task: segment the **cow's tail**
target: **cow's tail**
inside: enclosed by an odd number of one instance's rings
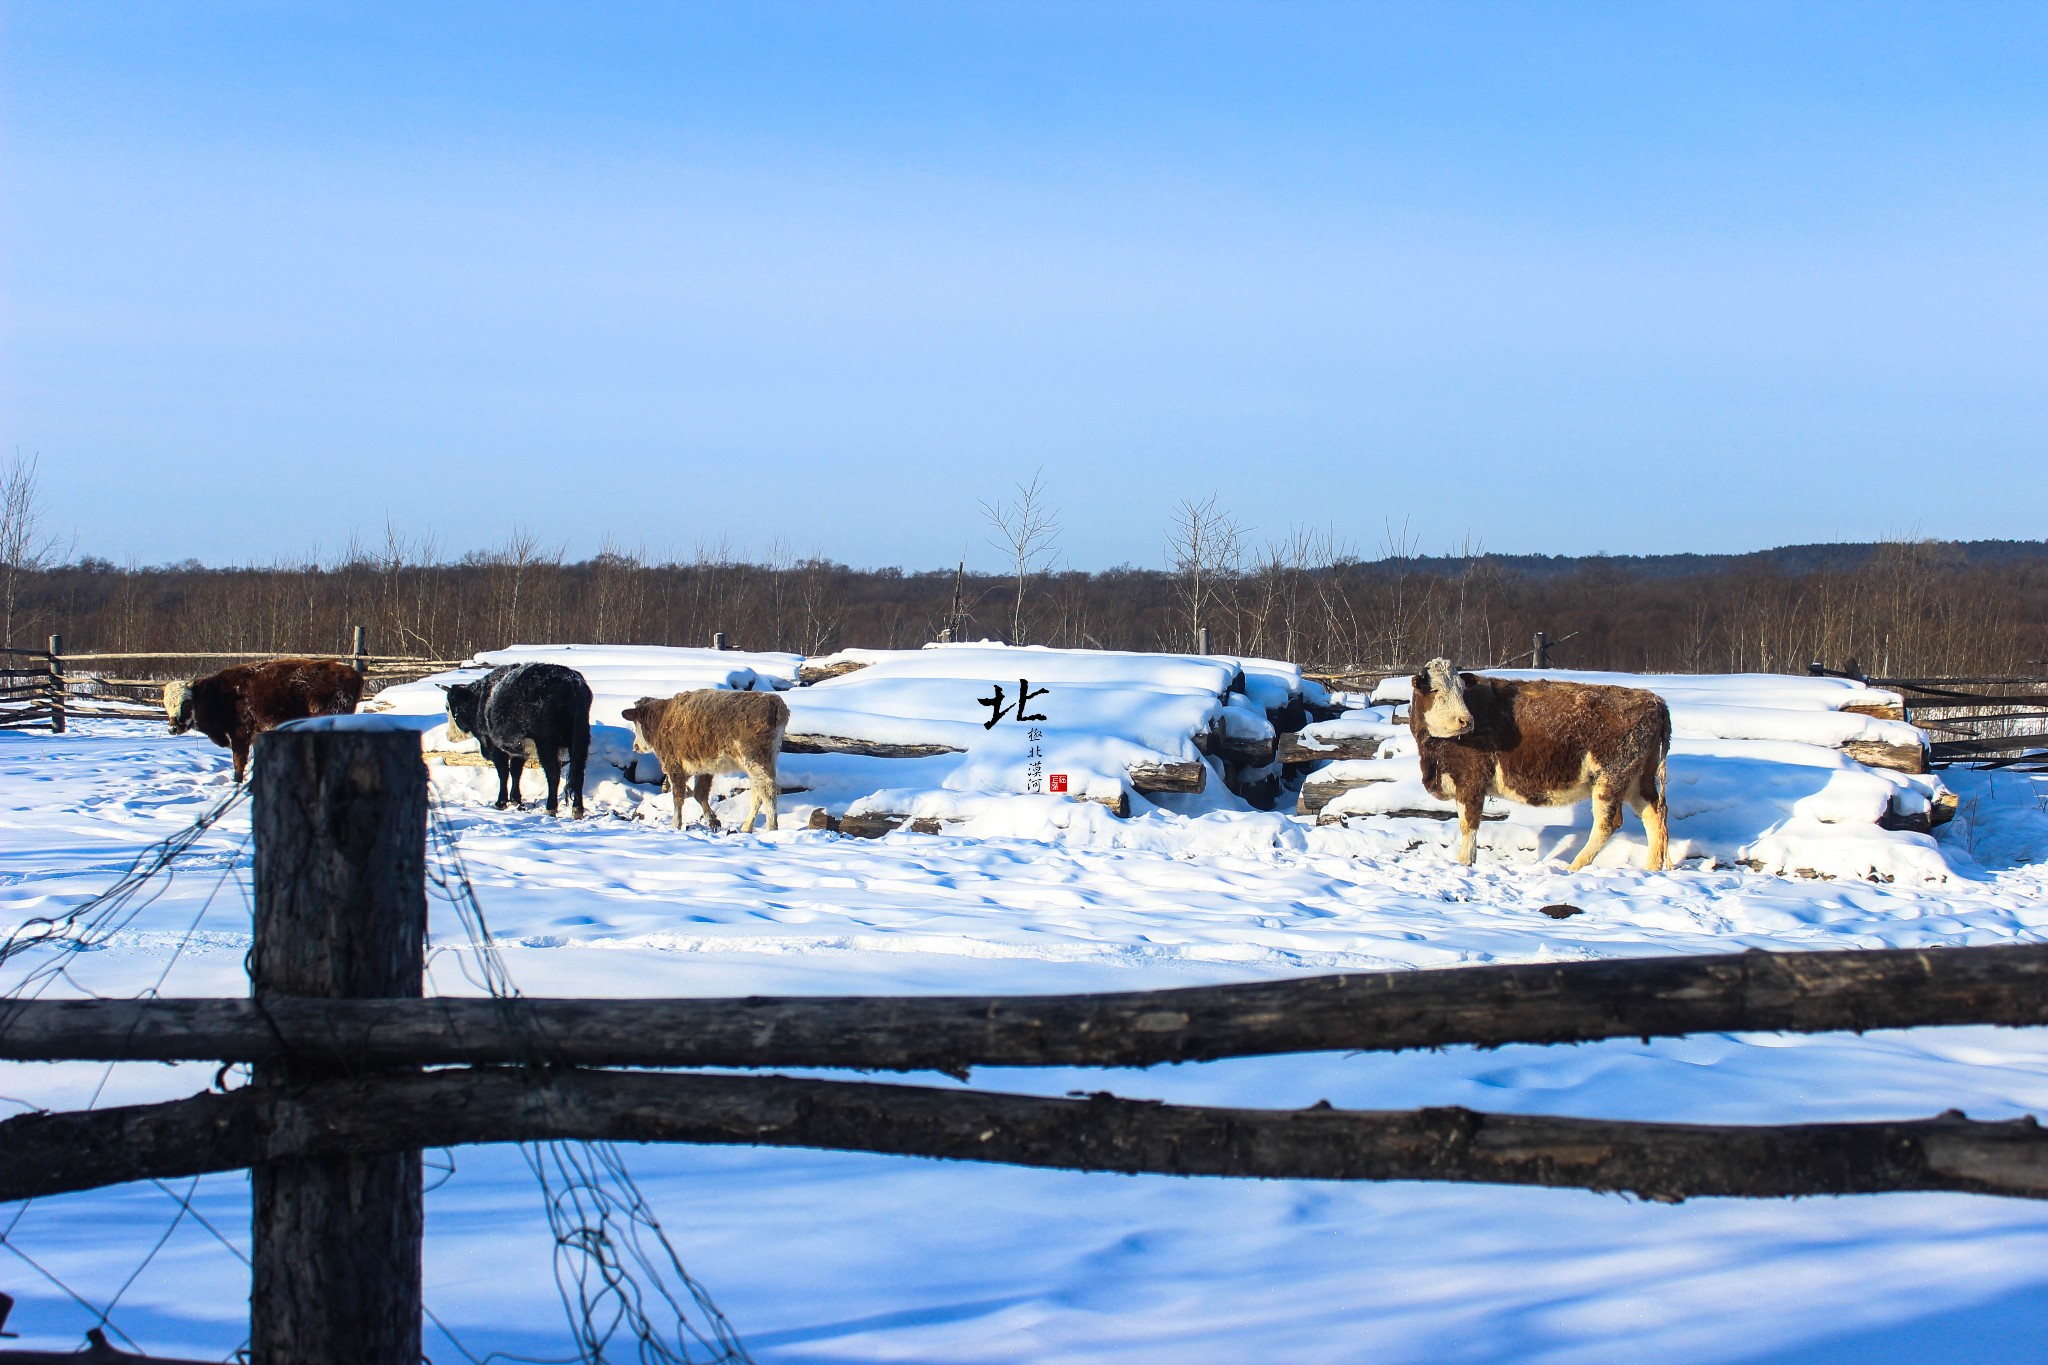
[[[1668,759],[1672,739],[1673,727],[1669,706],[1660,699],[1659,716],[1658,752],[1655,773],[1655,791],[1653,795],[1654,804],[1660,816],[1668,815]]]
[[[1664,870],[1669,864],[1668,762],[1672,731],[1672,725],[1668,706],[1660,700],[1656,759],[1654,767],[1653,790],[1644,794],[1649,799],[1642,811],[1649,843],[1646,866],[1653,872]]]

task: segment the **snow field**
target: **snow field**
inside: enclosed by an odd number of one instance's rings
[[[2048,1208],[1946,1195],[1657,1207],[1570,1191],[1127,1178],[791,1151],[631,1147],[628,1156],[686,1258],[764,1361],[1554,1361],[2031,1360],[2048,1307]],[[1465,870],[1436,845],[1389,851],[1372,830],[1256,811],[1149,812],[1127,821],[1077,803],[1001,802],[956,832],[861,841],[815,831],[720,837],[608,816],[577,822],[449,804],[454,834],[517,983],[536,995],[705,995],[1127,989],[1330,971],[1666,953],[2040,941],[2048,929],[2048,781],[1963,772],[1959,815],[1934,841],[1954,872],[1947,882],[1789,879],[1724,865],[1664,872],[1491,860]],[[1137,1072],[984,1070],[974,1086],[1053,1095],[1083,1088],[1196,1103],[1394,1108],[1455,1103],[1488,1110],[1754,1123],[1925,1116],[1954,1105],[1984,1119],[2048,1111],[2048,1036],[2039,1030],[1953,1029],[1851,1036],[1713,1036],[1575,1047],[1256,1059]],[[225,753],[146,724],[96,723],[71,736],[0,735],[0,917],[10,925],[101,891],[143,845],[181,828],[228,789]],[[428,1302],[470,1348],[559,1354],[564,1344],[537,1195],[514,1152],[465,1148],[429,1199]],[[239,994],[246,990],[245,813],[209,832],[128,932],[67,964],[79,983],[106,993]],[[221,1356],[240,1341],[247,1271],[188,1219],[122,1299],[113,1319],[157,1352]],[[27,1205],[9,1241],[99,1303],[117,1292],[177,1210],[159,1189],[133,1186]],[[203,1090],[212,1067],[9,1066],[0,1081],[14,1107],[144,1102]],[[0,1266],[26,1346],[71,1349],[92,1317],[10,1256]],[[198,1212],[246,1246],[247,1182],[227,1175],[198,1182]],[[436,903],[429,989],[471,995],[458,926]],[[1536,911],[1561,900],[1586,912],[1560,922]]]

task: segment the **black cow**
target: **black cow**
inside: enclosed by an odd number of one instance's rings
[[[520,804],[520,782],[527,744],[531,743],[547,778],[547,812],[557,814],[562,750],[568,752],[568,782],[574,818],[584,815],[583,787],[590,736],[591,689],[581,673],[561,665],[537,662],[500,666],[477,682],[446,687],[451,732],[476,736],[481,753],[495,765],[499,779],[498,808]]]

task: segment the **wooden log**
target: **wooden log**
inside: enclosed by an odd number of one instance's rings
[[[1282,764],[1301,764],[1326,761],[1376,758],[1386,736],[1354,737],[1312,743],[1306,742],[1298,731],[1279,736],[1278,759]]]
[[[1127,771],[1133,789],[1142,793],[1199,793],[1205,789],[1208,772],[1207,763],[1199,759],[1130,765]]]
[[[1255,768],[1267,767],[1275,760],[1277,743],[1275,739],[1247,740],[1229,736],[1218,729],[1204,732],[1193,737],[1193,742],[1200,753],[1217,757],[1228,763]]]
[[[1864,715],[1879,719],[1903,721],[1907,719],[1906,708],[1901,705],[1885,703],[1860,703],[1845,705],[1837,709],[1844,713]]]
[[[1086,796],[1078,798],[1106,806],[1118,818],[1128,818],[1130,814],[1129,792],[1119,788],[1113,796]]]
[[[947,745],[923,744],[891,744],[839,736],[812,734],[785,734],[780,752],[799,754],[824,754],[837,753],[880,758],[919,758],[966,752],[965,750]]]
[[[836,677],[842,676],[869,666],[867,662],[842,660],[830,663],[815,663],[807,662],[799,666],[797,678],[800,686],[809,686]]]
[[[1455,821],[1458,817],[1457,811],[1434,808],[1397,808],[1389,810],[1366,812],[1333,812],[1325,810],[1318,814],[1317,824],[1340,824],[1349,819],[1423,819],[1441,822]],[[1498,822],[1507,819],[1506,813],[1501,811],[1482,811],[1481,822]]]
[[[1927,751],[1924,743],[1894,743],[1877,740],[1851,740],[1841,746],[1847,756],[1864,765],[1915,774],[1928,772]]]
[[[909,817],[901,813],[885,812],[869,812],[838,817],[836,827],[837,831],[848,836],[862,838],[879,838],[904,824]]]
[[[251,974],[257,1010],[303,998],[419,998],[422,989],[425,930],[426,777],[416,733],[343,728],[273,731],[257,738],[252,789],[255,903]],[[418,1365],[421,1349],[422,1166],[418,1151],[388,1144],[365,1156],[340,1147],[252,1162],[253,1226],[250,1350],[251,1365]],[[277,1058],[258,1064],[248,1093],[269,1099],[332,1080],[342,1071],[304,1058]]]
[[[143,1178],[167,1179],[261,1163],[366,1159],[362,1154],[509,1141],[671,1142],[816,1148],[1130,1174],[1348,1180],[1435,1180],[1622,1191],[1665,1203],[1700,1197],[1777,1197],[1944,1190],[2048,1199],[2048,1137],[2030,1117],[2002,1123],[1972,1122],[1958,1112],[1918,1121],[1744,1127],[1491,1114],[1454,1107],[1397,1112],[1336,1110],[1324,1103],[1296,1112],[1177,1106],[1112,1097],[1048,1098],[872,1083],[600,1071],[533,1071],[499,1068],[330,1081],[288,1092],[257,1087],[152,1106],[18,1117],[0,1124],[0,1199],[23,1199]]]
[[[1346,792],[1392,779],[1387,777],[1312,777],[1303,783],[1297,802],[1297,814],[1316,815],[1333,800]]]
[[[1879,828],[1930,834],[1937,828],[1952,819],[1959,808],[1959,799],[1954,792],[1944,789],[1930,799],[1926,810],[1908,813],[1899,811],[1896,806],[1888,807],[1878,822]]]
[[[537,1036],[549,1059],[567,1064],[664,1067],[836,1067],[964,1073],[973,1066],[1142,1066],[1283,1053],[1565,1043],[1710,1032],[1817,1032],[1973,1024],[2048,1025],[2048,943],[1961,948],[1729,954],[1506,965],[1343,975],[1154,991],[1042,996],[776,997],[629,1000],[521,999],[513,1009],[486,999],[85,1000],[0,1002],[0,1059],[18,1061],[269,1061],[290,1056],[354,1071],[409,1065],[481,1065],[525,1061]]]

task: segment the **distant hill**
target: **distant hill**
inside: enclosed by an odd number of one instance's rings
[[[1728,572],[1761,564],[1793,577],[1819,571],[1851,571],[1865,567],[1886,547],[1882,542],[1790,545],[1742,554],[1600,555],[1585,556],[1488,554],[1482,558],[1517,576],[1538,581],[1566,577],[1597,567],[1621,577],[1639,581],[1673,580]],[[1993,567],[2018,563],[2048,563],[2048,540],[1978,540],[1926,543],[1947,566],[1957,568]],[[1426,571],[1452,571],[1466,562],[1458,556],[1416,556],[1406,562]]]

